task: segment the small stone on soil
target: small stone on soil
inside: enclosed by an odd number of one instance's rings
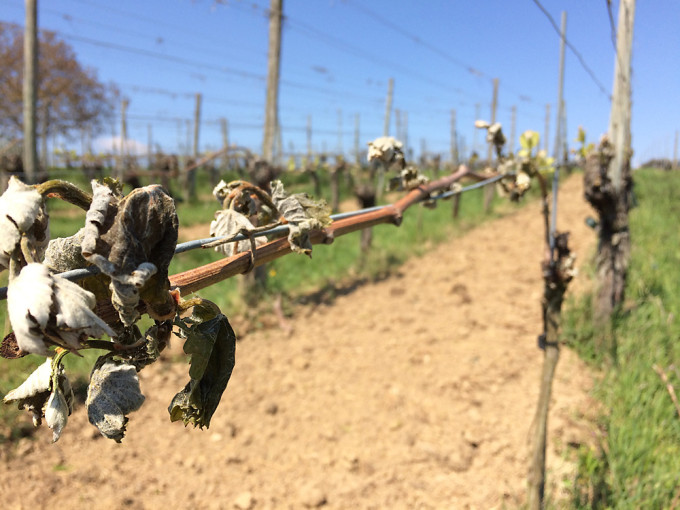
[[[250,491],[246,491],[237,496],[234,501],[234,507],[240,510],[250,510],[254,505],[256,500]]]
[[[310,508],[317,508],[322,506],[327,503],[327,498],[324,492],[319,488],[315,486],[306,486],[301,489],[300,494],[300,501],[305,507]]]

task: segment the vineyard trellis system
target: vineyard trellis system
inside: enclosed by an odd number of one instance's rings
[[[185,339],[184,351],[191,356],[190,381],[173,399],[168,409],[172,420],[207,428],[229,381],[235,362],[235,335],[228,321],[215,304],[197,297],[184,299],[188,295],[236,275],[245,273],[293,251],[310,255],[314,244],[330,244],[337,237],[381,224],[400,225],[405,211],[415,204],[449,198],[497,182],[513,201],[521,198],[535,178],[540,184],[546,248],[542,265],[545,287],[542,301],[544,329],[538,343],[546,352],[536,419],[531,469],[529,477],[529,507],[538,508],[543,506],[547,412],[553,375],[559,356],[558,332],[564,291],[574,274],[574,258],[567,245],[568,235],[556,232],[558,172],[554,173],[552,218],[545,172],[553,168],[552,161],[533,151],[540,141],[537,133],[525,132],[520,139],[522,146],[516,157],[503,155],[505,140],[499,124],[477,123],[477,127],[487,129],[487,142],[496,148],[497,168],[478,175],[463,164],[452,174],[430,182],[405,162],[400,143],[389,136],[370,142],[369,158],[379,162],[385,171],[396,166],[400,171],[396,180],[407,193],[394,203],[333,215],[324,203],[316,203],[304,194],[288,195],[279,181],[273,181],[270,193],[244,181],[218,184],[213,194],[224,203],[211,227],[229,234],[177,244],[178,222],[173,201],[158,184],[137,189],[124,197],[117,181],[92,182],[93,196],[64,181],[51,181],[30,187],[13,178],[7,191],[0,199],[0,228],[6,235],[0,246],[0,269],[9,269],[10,283],[0,294],[8,300],[9,317],[14,330],[3,339],[0,354],[10,359],[33,353],[48,356],[48,360],[3,399],[29,409],[37,425],[44,418],[57,441],[73,409],[73,392],[61,364],[65,355],[87,347],[110,351],[96,361],[91,375],[86,405],[90,422],[106,437],[121,442],[129,415],[143,404],[137,372],[158,359],[173,331]],[[50,248],[45,202],[48,196],[62,199],[87,211],[85,227],[71,238],[59,239],[55,249]],[[167,271],[172,256],[194,249],[215,247],[234,242],[232,256],[170,276]],[[135,323],[146,312],[156,323],[143,334]],[[466,177],[478,182],[463,188],[458,182]],[[260,237],[287,235],[267,242],[255,240]],[[260,227],[254,227],[249,218],[257,216]],[[106,333],[112,341],[96,340]],[[84,288],[69,280],[82,280]]]
[[[402,215],[408,207],[426,199],[435,201],[450,198],[485,186],[499,181],[504,176],[499,174],[488,177],[472,172],[466,166],[461,166],[461,170],[449,176],[412,191],[405,197],[394,204],[382,205],[331,215],[333,225],[312,236],[312,243],[331,243],[333,238],[382,223],[392,223],[398,226]],[[194,292],[212,284],[244,272],[240,259],[246,258],[243,252],[232,259],[221,260],[215,263],[224,266],[220,273],[220,278],[209,283],[203,283],[203,276],[198,276],[205,271],[200,268],[170,276],[171,285],[180,289],[183,294]],[[248,236],[241,234],[229,238],[225,236],[202,238],[178,244],[174,251],[176,255],[197,249],[204,248],[219,241],[236,242],[247,240]],[[101,271],[96,265],[59,273],[62,277],[72,281],[78,281],[97,274]],[[256,267],[288,253],[277,246],[275,254],[270,253],[274,248],[257,248],[254,258]],[[288,225],[281,225],[273,228],[252,234],[252,237],[276,236],[288,233],[289,229]],[[453,183],[465,177],[469,177],[479,182],[458,189],[445,191],[433,196],[436,191],[449,188]],[[0,287],[0,300],[7,299],[7,287]],[[186,273],[191,273],[198,279],[193,283]],[[208,272],[207,266],[203,266]]]

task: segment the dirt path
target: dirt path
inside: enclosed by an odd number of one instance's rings
[[[3,508],[237,508],[246,509],[324,507],[333,509],[378,508],[515,508],[524,501],[527,465],[527,441],[537,396],[542,354],[535,345],[541,327],[539,301],[542,287],[539,264],[542,251],[540,207],[536,202],[504,218],[482,226],[403,266],[396,277],[364,286],[326,306],[299,308],[291,322],[295,334],[284,337],[275,329],[250,334],[237,346],[237,365],[223,401],[207,431],[192,430],[168,421],[167,404],[188,378],[184,363],[156,364],[140,374],[147,403],[131,419],[122,445],[105,440],[89,425],[83,408],[76,411],[59,443],[50,446],[48,430],[40,430],[35,441],[23,440],[13,456],[0,463],[0,491]],[[586,395],[592,380],[574,354],[564,350],[557,372],[550,423],[549,467],[553,486],[574,467],[564,460],[564,450],[584,439],[580,416],[589,405]],[[561,189],[559,227],[572,232],[572,247],[582,258],[591,250],[594,236],[583,223],[588,210],[582,198],[581,177],[573,176]],[[558,498],[560,488],[550,490]]]

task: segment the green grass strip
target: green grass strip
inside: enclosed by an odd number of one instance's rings
[[[565,339],[589,362],[602,370],[602,376],[595,390],[595,396],[602,402],[604,413],[600,420],[601,442],[597,450],[582,448],[579,474],[574,493],[574,503],[576,508],[659,509],[680,506],[680,418],[664,382],[654,369],[654,364],[662,368],[676,391],[680,393],[680,234],[678,226],[680,215],[680,173],[646,169],[634,172],[636,196],[639,206],[630,212],[632,255],[626,289],[626,302],[605,331],[597,331],[591,324],[591,298],[586,298],[570,308],[565,319]]]

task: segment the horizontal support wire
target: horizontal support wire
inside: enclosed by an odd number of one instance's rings
[[[208,244],[223,240],[230,239],[224,242],[235,242],[247,240],[248,236],[241,234],[233,237],[226,236],[220,237],[213,237],[189,241],[177,245],[174,253],[178,254],[201,248]],[[503,178],[506,175],[501,174],[462,188],[459,190],[453,190],[428,197],[424,197],[421,201],[426,200],[435,200],[446,199],[459,194],[477,189],[489,184],[496,182]],[[80,268],[67,271],[58,274],[62,277],[72,281],[78,281],[83,279],[100,273],[98,266],[90,266],[85,268]],[[363,214],[380,210],[389,205],[381,205],[353,211],[331,215],[330,217],[333,221],[357,216]],[[286,234],[289,230],[288,225],[281,225],[268,230],[252,234],[252,237],[258,237],[272,235]],[[7,299],[7,286],[0,288],[0,300]]]

